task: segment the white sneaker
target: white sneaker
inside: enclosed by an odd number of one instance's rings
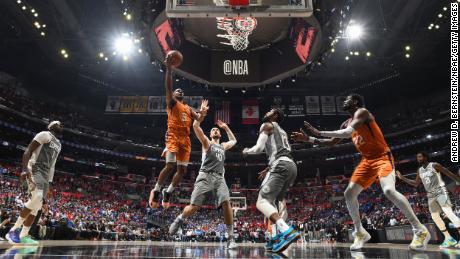
[[[371,235],[366,231],[364,229],[364,232],[356,232],[355,235],[354,243],[350,246],[350,250],[357,250],[361,249],[364,245],[366,243],[371,239]]]
[[[237,248],[237,245],[234,240],[229,240],[227,243],[227,249],[233,249]]]
[[[425,250],[426,250],[427,246],[428,243],[431,238],[431,236],[429,232],[425,227],[423,230],[420,230],[416,232],[414,232],[414,236],[412,241],[410,245],[409,246],[410,249],[418,251]]]

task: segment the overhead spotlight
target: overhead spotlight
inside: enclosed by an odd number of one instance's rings
[[[31,12],[34,13],[35,13],[35,9],[31,9]]]
[[[411,56],[409,53],[406,53],[405,56],[408,60]]]
[[[61,49],[60,53],[63,55],[67,54],[66,53],[66,50],[65,49]]]
[[[132,19],[132,15],[130,14],[126,14],[125,16],[128,21]],[[126,13],[126,12],[125,11],[125,13]]]
[[[22,6],[22,10],[26,10],[28,8],[26,6]]]
[[[179,78],[175,78],[177,79],[174,81],[179,82],[180,81]]]
[[[100,52],[99,55],[100,58],[103,58],[104,57],[104,53],[102,52]]]
[[[441,27],[439,25],[435,25],[435,29],[439,29]]]
[[[241,91],[244,95],[246,93],[246,89],[241,89]]]
[[[128,54],[132,51],[133,47],[133,42],[131,38],[125,34],[117,39],[115,42],[115,48],[117,52],[124,54]]]
[[[371,52],[367,52],[366,55],[368,57],[372,56],[371,55]]]
[[[354,53],[355,56],[359,56],[361,54],[357,51],[355,52]]]
[[[295,83],[296,82],[296,78],[294,77],[292,77],[291,81]]]
[[[230,92],[228,91],[230,90],[226,89],[223,91],[227,94]]]
[[[446,11],[449,9],[447,7],[443,7],[443,10]]]
[[[408,51],[412,50],[411,49],[411,48],[408,44],[406,47],[405,45],[405,50]]]
[[[349,39],[354,40],[361,38],[361,37],[363,34],[363,28],[361,25],[357,24],[349,24],[346,31],[346,35]]]
[[[432,137],[431,133],[430,135],[429,133],[426,137],[427,139],[431,139]]]
[[[67,53],[63,55],[66,60],[69,56]]]
[[[17,0],[17,3],[20,4],[23,2],[21,0]]]
[[[38,13],[34,13],[34,17],[38,17]]]
[[[142,49],[138,49],[138,52],[141,53],[143,52]]]
[[[128,56],[124,55],[123,58],[124,61],[127,61],[128,60]]]
[[[42,28],[46,28],[46,24],[42,24],[42,26],[41,24]]]
[[[45,32],[42,31],[40,34],[41,36],[45,36],[46,35]]]
[[[347,62],[349,60],[349,56],[346,56],[345,59]]]
[[[108,61],[108,57],[105,57],[104,60],[107,61]]]
[[[334,47],[333,49],[332,47],[331,52],[334,53],[335,51]]]
[[[352,51],[350,51],[350,55],[354,55],[354,52]]]
[[[117,52],[115,51],[111,53],[113,54],[111,55],[116,56],[117,54]]]
[[[35,27],[39,29],[40,27],[41,29],[41,26],[37,20],[36,22],[34,22]]]
[[[276,84],[276,88],[280,88],[280,84]]]
[[[438,13],[438,17],[441,18],[444,16],[440,13],[439,15]]]

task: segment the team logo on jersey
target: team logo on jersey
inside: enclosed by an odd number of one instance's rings
[[[352,138],[353,143],[358,146],[360,146],[364,144],[365,142],[364,143],[364,138],[360,135],[356,135],[356,136]]]

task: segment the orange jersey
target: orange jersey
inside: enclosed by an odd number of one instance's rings
[[[370,159],[379,157],[389,152],[390,152],[389,146],[385,140],[382,132],[374,119],[372,121],[361,126],[352,133],[352,140],[356,148],[361,154],[365,158]]]
[[[190,136],[190,128],[192,124],[192,116],[191,111],[189,106],[180,102],[176,101],[175,102],[174,106],[170,109],[167,110],[168,116],[168,133],[179,135],[183,135]]]

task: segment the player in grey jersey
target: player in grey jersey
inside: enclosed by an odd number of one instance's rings
[[[218,127],[211,128],[210,135],[211,140],[205,135],[200,125],[204,117],[194,121],[193,126],[194,131],[202,146],[202,163],[200,168],[198,177],[196,179],[191,197],[190,204],[184,208],[183,212],[174,220],[169,229],[169,234],[173,235],[178,231],[184,220],[194,214],[205,201],[207,193],[212,192],[216,198],[217,202],[217,206],[222,206],[228,237],[227,248],[231,249],[236,248],[236,244],[234,240],[233,217],[229,192],[224,176],[225,171],[224,167],[225,157],[225,151],[233,147],[237,142],[235,137],[228,125],[219,120],[217,123]],[[221,133],[219,128],[223,129],[228,134],[229,142],[220,143],[221,137]],[[202,105],[207,107],[207,101],[204,101]]]
[[[460,248],[455,239],[451,237],[451,236],[447,230],[444,222],[441,217],[440,213],[443,212],[460,232],[460,219],[455,214],[452,209],[452,205],[446,189],[444,181],[442,180],[441,173],[447,176],[453,180],[458,184],[460,183],[460,178],[438,163],[434,162],[429,162],[429,157],[427,153],[423,152],[418,152],[416,158],[420,166],[417,172],[416,180],[412,180],[404,176],[397,170],[396,174],[400,179],[409,184],[416,187],[422,182],[427,193],[429,209],[433,220],[442,233],[444,234],[445,238],[444,242],[439,246],[443,248],[456,246]]]
[[[39,210],[41,209],[47,193],[48,193],[50,184],[53,179],[56,161],[61,149],[61,144],[58,138],[62,135],[63,129],[63,125],[58,121],[52,121],[47,127],[49,131],[43,131],[37,134],[24,152],[22,159],[22,163],[23,171],[20,177],[27,179],[30,196],[19,216],[15,224],[6,237],[11,244],[22,243],[30,245],[35,245],[39,243],[31,238],[28,233],[33,222]],[[23,228],[19,233],[21,227]]]
[[[276,227],[280,233],[270,240],[267,244],[266,249],[275,252],[281,252],[288,248],[290,244],[298,239],[301,235],[292,227],[288,225],[281,215],[284,211],[277,209],[278,201],[284,201],[288,189],[295,181],[297,174],[297,167],[291,155],[291,149],[286,132],[279,126],[278,122],[282,121],[284,114],[280,109],[271,109],[264,117],[257,143],[253,148],[244,148],[243,154],[247,155],[260,153],[265,150],[269,161],[269,168],[266,176],[261,185],[256,206]]]

